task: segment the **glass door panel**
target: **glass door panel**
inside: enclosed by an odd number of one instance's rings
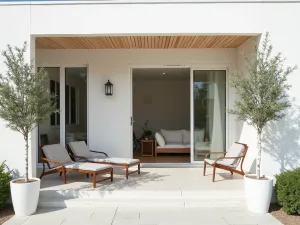
[[[60,139],[60,113],[58,112],[50,115],[48,119],[38,126],[38,138],[39,136],[38,143],[38,162],[41,162],[41,156],[42,158],[41,149],[44,145],[55,144],[59,144],[61,140]],[[58,110],[60,109],[60,87],[59,89],[60,81],[60,68],[58,67],[47,67],[43,68],[47,73],[49,77],[49,80],[44,84],[46,89],[50,91],[52,94],[56,96],[56,98],[52,99],[53,102]],[[39,71],[42,68],[38,68]]]
[[[87,67],[69,67],[65,69],[65,143],[67,144],[73,141],[84,141],[87,143]]]
[[[216,151],[220,152],[225,151],[226,143],[226,136],[225,132],[226,120],[226,70],[193,70],[193,75],[194,113],[194,161],[202,161],[207,153]],[[212,154],[210,158],[215,159],[223,155],[224,154]]]

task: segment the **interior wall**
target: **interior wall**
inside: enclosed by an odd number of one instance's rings
[[[166,80],[150,79],[134,79],[134,72],[133,75],[133,118],[134,122],[133,127],[135,133],[139,138],[143,133],[143,127],[146,120],[148,120],[148,126],[153,133],[164,129],[174,130],[175,129],[190,129],[190,85],[189,76],[184,80],[175,80],[170,79]],[[172,76],[172,74],[168,74],[168,76]]]

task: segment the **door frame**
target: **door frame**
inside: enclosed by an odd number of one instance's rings
[[[146,68],[190,68],[190,126],[191,138],[190,143],[194,143],[194,100],[193,85],[194,81],[193,76],[193,70],[224,70],[226,73],[226,91],[225,89],[226,95],[226,108],[230,105],[229,92],[229,88],[228,79],[233,67],[231,64],[215,63],[211,64],[207,63],[200,64],[198,63],[196,64],[187,64],[172,66],[173,65],[154,64],[130,65],[128,69],[130,77],[130,99],[129,97],[130,111],[129,120],[133,120],[133,69]],[[225,121],[226,125],[225,132],[226,138],[225,136],[226,142],[226,149],[228,148],[228,144],[231,140],[232,136],[228,129],[230,129],[229,116],[228,112],[226,111]],[[199,165],[203,165],[203,161],[194,161],[194,146],[195,145],[191,144],[190,157],[190,163],[175,163],[181,165],[183,164],[188,165],[192,164]],[[130,126],[129,136],[130,138],[130,155],[132,159],[133,157],[133,122]],[[164,165],[173,164],[171,163],[158,163]],[[153,164],[152,162],[148,164]]]

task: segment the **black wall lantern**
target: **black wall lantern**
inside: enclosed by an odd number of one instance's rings
[[[108,81],[105,85],[105,94],[108,96],[112,96],[113,94],[113,85],[108,79]]]

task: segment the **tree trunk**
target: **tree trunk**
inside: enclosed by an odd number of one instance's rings
[[[262,148],[261,150],[262,146],[260,145],[262,145],[261,141],[262,137],[262,131],[258,131],[258,143],[257,147],[258,149],[256,163],[256,175],[257,179],[260,179],[261,167],[261,154]]]
[[[25,134],[24,138],[25,140],[25,182],[27,183],[29,182],[28,175],[28,147],[29,149],[28,142],[28,134]]]

